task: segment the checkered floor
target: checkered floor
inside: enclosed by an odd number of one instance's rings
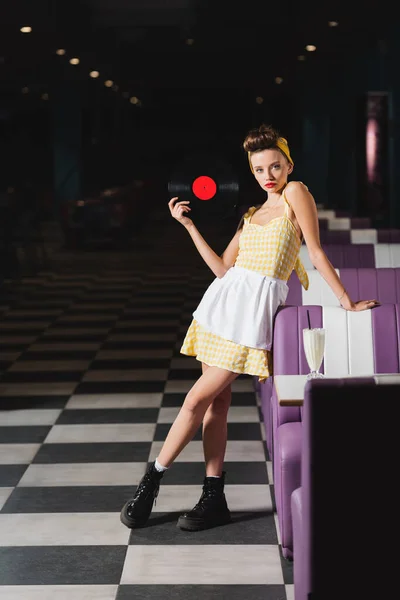
[[[258,402],[251,377],[241,376],[233,383],[233,399],[229,414],[225,490],[234,523],[198,533],[183,532],[175,526],[179,513],[194,506],[200,495],[205,470],[200,429],[164,477],[157,502],[148,526],[131,532],[119,522],[120,508],[131,497],[149,462],[155,458],[187,392],[201,373],[199,362],[178,352],[193,311],[213,276],[189,245],[177,252],[178,224],[171,239],[162,228],[159,232],[159,244],[148,244],[119,255],[108,252],[59,254],[50,270],[16,281],[6,281],[0,291],[0,600],[129,600],[202,599],[293,600],[293,564],[282,558],[275,512],[271,465],[267,453]]]

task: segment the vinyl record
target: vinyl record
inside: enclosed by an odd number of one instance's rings
[[[176,168],[168,185],[168,190],[170,197],[178,196],[178,201],[189,200],[191,209],[190,216],[194,221],[229,218],[234,216],[239,194],[239,184],[229,163],[219,156],[211,155],[204,156],[196,155],[187,158]]]

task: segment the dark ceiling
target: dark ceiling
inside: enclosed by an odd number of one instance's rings
[[[238,149],[242,160],[241,139],[248,128],[268,119],[293,139],[290,120],[297,109],[298,92],[305,86],[306,74],[313,73],[317,86],[326,86],[332,74],[348,67],[357,54],[362,55],[386,40],[391,20],[385,6],[387,1],[321,0],[285,0],[278,2],[262,0],[0,0],[0,132],[8,145],[3,153],[10,156],[13,143],[15,156],[20,160],[22,148],[26,147],[27,161],[33,156],[49,155],[49,109],[61,82],[66,81],[65,96],[77,89],[84,110],[83,129],[84,145],[97,173],[99,161],[93,150],[103,151],[105,161],[119,163],[124,159],[129,170],[133,161],[132,154],[150,157],[149,164],[154,160],[154,148],[163,154],[163,162],[190,151],[190,146],[206,148],[210,144]],[[30,34],[22,34],[19,29],[27,24],[33,28]],[[316,52],[306,53],[305,44],[316,44]],[[96,80],[89,77],[90,70],[98,70],[101,74]],[[68,60],[78,56],[81,64],[72,67]],[[63,57],[56,54],[57,48],[65,48],[66,53]],[[105,88],[105,80],[112,80],[115,87]],[[329,21],[338,21],[337,27],[329,27]],[[129,101],[134,96],[140,100],[136,105]],[[14,132],[18,122],[18,135]]]
[[[83,0],[0,0],[0,73],[1,89],[5,92],[20,91],[21,86],[45,87],[50,85],[62,63],[67,63],[72,54],[80,57],[81,63],[75,70],[75,77],[87,78],[90,69],[100,70],[99,83],[109,78],[118,83],[120,92],[145,96],[168,90],[169,94],[178,96],[186,90],[236,90],[242,93],[277,94],[293,89],[299,69],[303,68],[297,57],[305,54],[305,63],[312,63],[327,72],[331,65],[348,61],[350,56],[368,49],[385,37],[389,20],[381,2],[360,2],[356,4],[350,0],[287,0],[279,2],[260,0]],[[32,34],[21,34],[19,28],[24,24],[33,26]],[[317,45],[317,52],[307,53],[304,48],[309,43]],[[57,47],[67,48],[65,57],[55,57]],[[328,21],[338,20],[338,27],[328,27]],[[276,76],[284,80],[279,86],[275,81]]]

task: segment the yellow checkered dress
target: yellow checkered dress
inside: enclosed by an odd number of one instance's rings
[[[249,221],[257,208],[251,207],[245,215],[243,228],[239,241],[239,250],[235,265],[258,272],[262,275],[287,281],[294,269],[306,290],[309,284],[308,277],[299,257],[301,241],[293,224],[287,214],[289,205],[284,195],[286,204],[284,216],[273,219],[266,225],[253,224]],[[185,355],[194,356],[200,361],[210,366],[216,366],[236,373],[254,375],[258,376],[260,382],[264,382],[272,373],[271,351],[243,346],[220,337],[204,329],[194,318],[190,325],[182,345],[180,352]]]

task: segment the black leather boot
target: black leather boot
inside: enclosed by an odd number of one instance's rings
[[[153,462],[141,480],[132,499],[126,502],[121,511],[120,516],[121,522],[129,528],[136,528],[144,526],[148,519],[159,492],[160,481],[163,476],[163,472],[160,472],[155,469],[155,462]]]
[[[199,501],[192,510],[181,515],[178,520],[177,525],[180,529],[191,531],[199,531],[221,525],[227,524],[231,522],[231,515],[227,505],[224,491],[225,471],[220,478],[208,477],[204,477],[203,491]]]

